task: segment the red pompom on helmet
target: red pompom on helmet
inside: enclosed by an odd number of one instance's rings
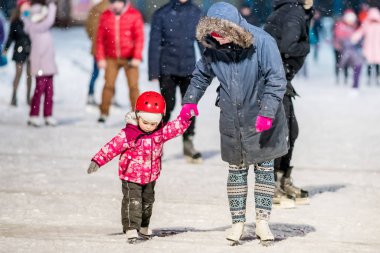
[[[162,95],[159,93],[152,91],[148,91],[143,93],[138,97],[135,107],[135,111],[139,111],[151,113],[157,113],[162,114],[164,115],[166,111],[166,104],[164,99]]]

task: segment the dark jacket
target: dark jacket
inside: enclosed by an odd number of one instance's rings
[[[3,21],[0,17],[0,48],[3,43],[5,38],[5,34]]]
[[[309,37],[309,30],[310,20],[312,17],[313,10],[311,9],[307,11],[303,8],[303,0],[274,0],[274,10],[268,18],[263,28],[267,32],[276,40],[283,62],[287,80],[291,81],[295,75],[303,65],[306,57],[310,50]]]
[[[25,62],[29,57],[31,48],[31,42],[29,36],[25,33],[24,28],[24,24],[22,20],[21,19],[17,19],[13,21],[12,21],[10,25],[9,35],[7,41],[5,45],[4,50],[8,51],[12,43],[15,42],[14,47],[12,60],[16,62],[21,63]]]
[[[215,76],[220,83],[218,90],[219,94],[220,118],[219,128],[221,135],[221,147],[222,159],[230,164],[239,165],[243,162],[246,165],[266,161],[282,156],[288,152],[287,139],[287,125],[282,101],[285,91],[286,81],[280,55],[276,44],[273,38],[261,29],[249,24],[241,16],[236,8],[227,3],[220,2],[213,5],[209,10],[206,17],[201,19],[197,28],[197,39],[202,42],[206,49],[200,61],[197,62],[190,84],[182,103],[198,103]],[[274,119],[272,128],[261,133],[256,132],[255,123],[258,115],[260,115]],[[233,42],[229,45],[220,46],[209,34],[214,31]]]
[[[149,60],[148,64],[149,70],[149,80],[156,79],[161,75],[168,75],[187,76],[191,74],[194,69],[196,61],[194,43],[196,41],[195,34],[197,24],[203,12],[189,0],[184,4],[180,4],[178,0],[171,0],[170,2],[159,9],[155,12],[152,18],[151,27],[149,47]]]

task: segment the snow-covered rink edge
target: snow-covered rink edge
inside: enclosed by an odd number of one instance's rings
[[[202,165],[189,164],[183,159],[181,137],[169,142],[165,146],[162,174],[156,185],[156,200],[150,225],[156,236],[151,240],[134,245],[127,244],[120,224],[121,184],[117,174],[117,158],[96,173],[88,175],[86,170],[91,158],[124,124],[124,114],[130,110],[127,89],[123,72],[119,73],[116,98],[122,107],[112,107],[110,119],[105,126],[99,126],[96,121],[99,113],[97,108],[85,106],[92,61],[89,51],[89,42],[82,28],[73,28],[68,30],[54,29],[53,33],[57,50],[56,57],[60,74],[55,77],[54,115],[60,124],[56,127],[31,128],[26,125],[29,110],[25,100],[25,76],[21,81],[18,93],[19,106],[15,108],[9,107],[14,71],[13,61],[0,71],[0,252],[293,252],[380,252],[380,222],[378,215],[380,208],[380,86],[367,85],[366,70],[362,73],[361,86],[358,92],[353,92],[348,85],[336,84],[333,74],[333,58],[331,46],[326,43],[321,46],[320,60],[316,63],[309,59],[307,64],[308,78],[300,77],[295,80],[294,85],[301,96],[295,100],[295,108],[300,128],[300,134],[295,146],[293,163],[295,167],[293,175],[294,183],[310,191],[311,204],[290,210],[273,209],[270,226],[276,238],[274,245],[268,248],[261,247],[255,236],[253,187],[255,174],[250,169],[247,223],[241,246],[229,247],[225,237],[231,222],[226,192],[227,166],[220,158],[218,123],[218,109],[214,105],[217,80],[212,84],[199,104],[200,114],[197,125],[195,144],[205,157]],[[158,84],[147,80],[146,48],[141,68],[140,84],[141,90],[158,90]],[[103,83],[103,72],[96,85],[96,97],[99,102]],[[179,100],[174,113],[179,113]]]

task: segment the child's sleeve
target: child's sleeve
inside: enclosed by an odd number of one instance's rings
[[[99,150],[99,152],[91,159],[96,163],[100,166],[100,167],[107,163],[115,157],[122,153],[127,147],[128,149],[128,145],[126,137],[125,132],[124,130],[121,130],[117,136],[116,136]]]
[[[183,134],[191,124],[191,120],[184,120],[179,116],[174,120],[169,122],[164,126],[163,131],[163,137],[164,141],[167,141],[178,136]]]

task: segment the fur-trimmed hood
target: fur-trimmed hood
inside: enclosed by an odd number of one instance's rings
[[[207,42],[207,38],[211,32],[215,32],[219,34],[224,37],[229,38],[233,43],[242,47],[243,48],[247,48],[251,46],[254,42],[252,33],[249,30],[249,25],[246,20],[242,17],[236,8],[230,4],[222,2],[220,2],[211,6],[207,13],[207,16],[201,19],[198,24],[196,32],[196,36],[197,40],[201,42],[204,46],[210,48],[214,46]]]

